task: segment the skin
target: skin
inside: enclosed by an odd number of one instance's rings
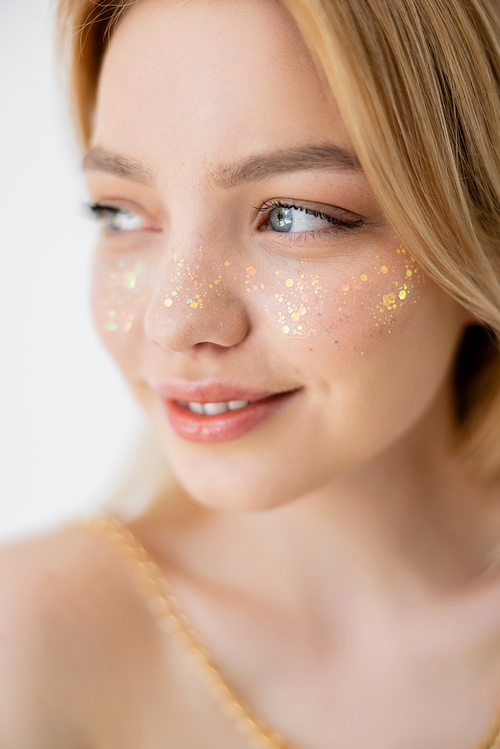
[[[93,279],[93,309],[98,332],[152,421],[179,481],[182,510],[174,515],[162,498],[131,527],[158,561],[219,665],[258,714],[304,748],[470,749],[486,729],[500,688],[500,585],[494,564],[500,529],[496,487],[486,489],[468,478],[454,452],[455,431],[450,381],[456,347],[471,316],[423,273],[384,219],[361,170],[344,168],[294,170],[231,186],[222,184],[235,164],[281,149],[329,143],[356,156],[337,109],[328,102],[309,56],[291,21],[277,3],[249,0],[178,3],[143,0],[129,12],[112,41],[101,76],[91,155],[85,163],[91,201],[131,212],[132,230],[111,231],[104,223],[96,251]],[[183,654],[155,628],[120,561],[103,541],[76,529],[3,551],[5,566],[19,571],[0,578],[2,594],[15,614],[0,621],[5,643],[16,640],[20,620],[33,647],[2,650],[0,689],[9,696],[9,717],[0,728],[20,746],[161,747],[168,735],[173,747],[246,747],[221,716]],[[180,439],[170,427],[156,388],[171,377],[187,380],[221,379],[273,391],[300,389],[292,404],[257,431],[229,443],[207,444]],[[272,232],[266,203],[282,200],[363,225],[343,230],[308,215],[307,236]],[[135,167],[134,174],[116,174],[117,154]],[[37,711],[37,684],[43,684],[49,706]]]

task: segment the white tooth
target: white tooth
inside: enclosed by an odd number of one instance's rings
[[[226,412],[228,409],[227,403],[204,403],[205,411],[206,415],[215,415]]]
[[[235,410],[240,409],[248,405],[249,403],[248,401],[244,400],[237,400],[233,401],[230,401],[228,404],[229,410]]]
[[[189,402],[188,405],[189,409],[194,412],[200,414],[205,414],[205,409],[204,404],[195,402]]]

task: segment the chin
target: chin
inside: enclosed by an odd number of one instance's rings
[[[190,464],[186,465],[183,461],[177,461],[174,456],[172,463],[172,468],[179,482],[188,494],[197,502],[207,508],[215,510],[234,510],[248,512],[270,509],[284,504],[295,499],[273,476],[266,475],[266,471],[261,471],[238,469],[234,464],[217,470],[216,464],[220,461],[209,461],[194,468]],[[252,462],[255,467],[255,459]]]
[[[233,510],[245,512],[256,512],[281,507],[313,493],[332,479],[330,472],[310,472],[310,461],[292,456],[285,460],[267,452],[266,455],[250,452],[230,455],[208,451],[204,454],[193,455],[190,450],[175,449],[172,445],[168,451],[173,471],[177,479],[187,493],[197,502],[205,507],[215,510]]]

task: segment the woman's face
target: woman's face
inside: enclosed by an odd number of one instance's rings
[[[372,460],[419,425],[444,386],[458,337],[465,323],[465,311],[426,277],[381,215],[336,108],[328,102],[307,51],[286,12],[272,0],[199,1],[141,0],[128,14],[113,39],[102,70],[92,149],[86,160],[89,190],[104,224],[96,251],[93,284],[94,317],[101,336],[158,430],[179,479],[197,500],[216,507],[261,508],[278,505],[317,489]]]

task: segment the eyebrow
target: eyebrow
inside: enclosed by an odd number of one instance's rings
[[[281,174],[312,170],[333,171],[355,171],[362,172],[362,167],[356,155],[333,144],[307,144],[305,145],[281,149],[250,157],[228,166],[220,166],[209,172],[210,179],[216,187],[226,190],[248,183],[266,180]],[[101,148],[92,148],[83,159],[83,168],[89,170],[98,170],[114,174],[149,186],[154,183],[153,171],[144,163],[128,156],[111,152]]]
[[[264,181],[280,174],[314,170],[335,171],[363,171],[357,156],[344,149],[332,144],[306,145],[282,149],[248,158],[228,167],[221,167],[210,174],[215,185],[222,189],[229,189],[248,182]]]
[[[137,182],[148,185],[152,185],[154,181],[153,173],[147,165],[140,161],[125,155],[114,153],[101,148],[91,148],[84,158],[82,166],[84,170],[96,170],[110,173]]]

